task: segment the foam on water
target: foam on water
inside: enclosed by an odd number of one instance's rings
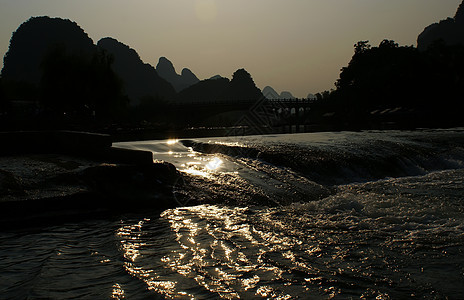
[[[185,145],[196,151],[213,154],[221,153],[234,157],[256,159],[284,168],[291,169],[320,184],[333,185],[382,179],[386,177],[395,177],[417,175],[423,175],[431,171],[460,168],[464,168],[464,144],[463,131],[458,129],[454,131],[423,131],[409,132],[395,131],[386,133],[381,131],[301,134],[290,135],[243,137],[229,137],[212,139],[202,139],[183,141]]]
[[[173,163],[184,175],[184,182],[175,187],[173,200],[186,206],[159,212],[153,211],[71,223],[33,230],[27,229],[0,233],[0,294],[6,298],[114,298],[119,299],[182,298],[216,299],[257,298],[291,299],[296,298],[326,299],[367,298],[389,299],[420,298],[460,298],[464,293],[464,134],[462,130],[441,131],[335,133],[201,139],[182,143],[178,141],[152,141],[117,144],[121,147],[153,151],[155,158]]]
[[[151,248],[138,250],[139,259],[134,259],[134,273],[150,287],[155,285],[157,291],[168,297],[192,296],[196,297],[249,298],[263,297],[288,299],[297,297],[318,299],[355,297],[404,298],[415,296],[425,298],[459,297],[464,291],[462,284],[464,277],[464,204],[461,200],[463,170],[436,172],[419,178],[392,179],[375,183],[342,186],[336,194],[319,201],[295,204],[277,208],[241,208],[206,205],[166,210],[161,217],[169,222],[172,238],[168,240],[162,235],[163,250],[153,252]],[[154,237],[150,235],[151,224],[144,222],[140,228],[134,227],[136,235],[152,241]],[[440,194],[440,182],[447,183],[450,194]],[[417,186],[418,182],[428,182],[435,187],[424,190],[424,185]],[[145,240],[126,239],[130,243],[145,245]],[[127,253],[134,253],[130,246]],[[127,237],[134,237],[133,233],[128,233]],[[445,203],[441,197],[447,197]]]

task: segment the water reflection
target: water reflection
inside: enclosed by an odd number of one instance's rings
[[[151,151],[156,162],[157,161],[168,161],[178,168],[179,171],[192,175],[212,179],[214,175],[222,169],[226,170],[229,168],[233,168],[232,164],[228,163],[227,166],[225,160],[217,155],[210,155],[194,151],[193,148],[184,146],[178,139],[167,139],[169,140],[157,141],[123,142],[115,144],[116,147],[128,149]]]
[[[262,297],[280,299],[288,299],[292,297],[301,297],[308,289],[304,286],[293,286],[292,282],[286,278],[286,271],[281,267],[290,264],[301,269],[305,268],[305,264],[300,264],[292,248],[301,243],[298,239],[265,233],[250,224],[248,217],[249,209],[212,206],[203,206],[168,210],[162,213],[162,220],[168,223],[173,235],[169,240],[165,235],[159,242],[163,244],[157,246],[150,231],[150,220],[135,221],[122,225],[118,232],[126,261],[125,266],[127,272],[145,282],[150,289],[168,298],[197,297],[202,294],[225,299],[250,298]],[[148,238],[151,242],[147,243]]]
[[[274,208],[242,207],[203,205],[165,210],[157,220],[136,220],[122,224],[118,232],[127,272],[145,283],[148,288],[168,298],[206,298],[245,299],[264,298],[280,299],[299,298],[323,299],[338,298],[401,299],[416,295],[434,298],[443,298],[440,289],[443,285],[455,295],[462,294],[462,256],[462,208],[456,204],[462,202],[462,172],[451,171],[420,177],[421,182],[432,176],[443,176],[441,180],[460,192],[447,208],[439,201],[441,194],[433,192],[427,184],[427,197],[423,197],[425,190],[416,192],[416,196],[403,194],[396,196],[386,193],[394,188],[413,193],[411,178],[391,179],[379,182],[339,187],[339,192],[323,200]],[[203,160],[188,166],[205,166]]]
[[[157,273],[155,267],[150,268],[150,264],[147,265],[146,260],[151,258],[154,244],[147,241],[151,238],[146,236],[146,233],[143,228],[146,223],[150,222],[150,219],[144,219],[139,221],[129,221],[123,222],[121,227],[117,230],[117,236],[120,238],[121,250],[125,259],[124,268],[128,273],[146,283],[148,287],[148,289],[165,296],[180,295],[187,296],[191,296],[184,292],[177,292],[176,290],[177,282],[163,279],[161,275]],[[115,290],[113,287],[113,298],[115,294]]]
[[[184,155],[185,162],[181,164],[181,168],[179,170],[188,174],[207,178],[212,179],[217,172],[219,172],[220,168],[224,165],[224,160],[217,156],[202,154],[194,151],[193,149],[189,148],[189,153],[186,155]]]
[[[214,157],[213,159],[206,164],[206,168],[210,170],[215,170],[219,169],[219,167],[223,164],[223,160],[217,157]]]
[[[166,141],[166,144],[169,145],[173,145],[179,142],[179,140],[177,139],[170,139]]]
[[[125,292],[122,288],[120,284],[116,283],[113,286],[113,288],[111,298],[114,299],[125,299]]]

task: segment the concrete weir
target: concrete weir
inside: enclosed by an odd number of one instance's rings
[[[0,150],[0,226],[14,226],[19,223],[32,225],[38,222],[45,222],[103,212],[123,212],[140,208],[164,209],[175,206],[172,195],[172,188],[179,179],[181,175],[173,165],[163,162],[154,163],[152,153],[147,151],[121,149],[112,147],[111,135],[66,131],[46,131],[42,132],[0,132],[2,143]]]

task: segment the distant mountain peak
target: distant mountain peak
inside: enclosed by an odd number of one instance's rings
[[[291,92],[287,91],[282,91],[280,94],[271,87],[270,86],[266,86],[263,90],[263,94],[266,98],[271,100],[280,99],[295,99]]]
[[[191,70],[187,68],[183,68],[181,72],[181,76],[190,76],[194,75],[196,77]]]
[[[179,92],[184,89],[190,86],[199,82],[200,81],[192,71],[186,68],[183,69],[180,75],[178,75],[173,64],[170,60],[165,57],[160,57],[156,69],[160,76],[172,84],[176,91]]]
[[[428,26],[419,34],[417,41],[417,48],[420,50],[425,50],[436,41],[441,40],[448,45],[453,45],[460,44],[464,45],[464,0],[459,6],[454,17],[455,18],[447,18],[446,20],[442,20],[438,23],[435,23]]]
[[[184,68],[183,70],[182,68],[181,76],[187,84],[188,82],[189,84],[189,86],[194,84],[200,81],[196,75],[189,69],[188,68]]]
[[[113,69],[124,82],[126,92],[134,105],[138,104],[141,98],[149,96],[157,98],[171,99],[176,94],[171,84],[161,77],[157,72],[154,67],[149,64],[143,62],[138,54],[135,50],[113,38],[102,38],[97,44],[99,47],[104,49],[114,56]]]
[[[193,85],[179,93],[179,101],[186,102],[191,100],[208,101],[234,101],[260,99],[263,96],[259,88],[257,88],[250,74],[244,69],[238,69],[233,75],[232,80],[216,75],[209,79],[201,81],[194,85]]]
[[[262,92],[265,98],[272,100],[279,99],[280,97],[280,96],[272,87],[268,86],[267,86],[263,88]]]
[[[218,75],[215,75],[209,78],[209,80],[215,80],[224,78],[226,78],[222,76],[217,74]]]
[[[160,57],[158,63],[156,67],[156,70],[160,73],[172,75],[174,74],[177,75],[175,68],[171,61],[169,60],[165,57]],[[164,76],[160,74],[163,78]]]
[[[312,99],[313,100],[317,98],[314,94],[310,93],[308,93],[307,97],[308,99]]]
[[[464,23],[464,0],[459,6],[456,13],[454,18],[456,23],[460,23],[460,24]]]
[[[295,99],[295,98],[292,94],[291,92],[287,91],[282,91],[280,95],[281,99]]]
[[[254,83],[250,73],[248,73],[245,69],[241,68],[243,69],[237,69],[239,70],[235,71],[232,77],[231,84],[243,82],[248,83],[251,81],[254,85]]]
[[[2,71],[2,77],[11,79],[30,82],[36,84],[41,79],[40,65],[47,52],[58,45],[62,46],[68,54],[80,55],[85,53],[91,55],[95,50],[95,46],[92,39],[88,35],[77,23],[67,19],[57,18],[53,18],[46,16],[41,16],[37,17],[32,17],[20,25],[18,29],[12,35],[8,51],[5,55],[4,60],[4,65]]]

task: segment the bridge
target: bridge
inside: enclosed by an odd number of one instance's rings
[[[244,126],[256,128],[291,126],[296,126],[295,132],[299,127],[308,124],[308,116],[312,106],[316,100],[308,98],[292,99],[272,99],[262,98],[257,100],[243,100],[193,101],[186,103],[171,103],[170,108],[176,119],[192,126],[206,126],[210,125],[231,126]],[[224,123],[220,122],[221,116]],[[227,119],[227,115],[233,121]],[[290,129],[285,131],[292,131],[292,127]],[[236,116],[233,119],[232,115]]]

